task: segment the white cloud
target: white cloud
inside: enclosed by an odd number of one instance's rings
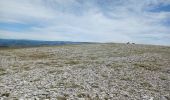
[[[85,1],[77,0],[27,0],[1,0],[0,3],[1,8],[0,9],[0,22],[11,23],[28,23],[26,24],[32,23],[41,24],[37,26],[33,26],[29,32],[25,31],[24,33],[19,32],[15,32],[8,30],[0,30],[0,36],[6,38],[10,37],[19,38],[35,39],[50,40],[55,40],[78,41],[86,41],[109,42],[124,42],[129,41],[141,43],[146,43],[145,36],[147,36],[146,41],[150,37],[152,45],[156,41],[152,38],[159,38],[163,40],[159,41],[164,41],[162,36],[170,39],[170,32],[169,27],[163,24],[162,22],[170,17],[170,12],[150,12],[146,10],[152,9],[157,6],[161,4],[170,4],[170,0],[123,0],[115,1],[108,3],[104,0],[89,0]],[[161,43],[165,44],[165,42],[158,42]],[[100,1],[101,5],[97,3]],[[101,1],[103,1],[104,5]]]

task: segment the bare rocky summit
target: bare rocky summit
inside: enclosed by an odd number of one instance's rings
[[[4,49],[0,48],[0,100],[42,100],[46,99],[47,100],[170,100],[170,47],[162,46],[141,45],[133,44],[119,44],[110,43],[106,44],[92,44],[72,45],[58,46],[44,47],[22,48],[14,49],[8,48]]]

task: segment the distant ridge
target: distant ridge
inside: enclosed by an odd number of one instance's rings
[[[23,40],[19,39],[0,39],[0,47],[24,47],[39,46],[50,46],[59,45],[74,44],[91,43],[89,42],[78,42],[64,41],[47,41],[33,40],[27,40],[21,39]]]

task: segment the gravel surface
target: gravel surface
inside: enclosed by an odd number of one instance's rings
[[[9,48],[4,49],[0,48],[0,100],[57,100],[170,100],[170,47],[162,46],[141,45],[133,44],[119,44],[110,43],[106,44],[93,44],[71,45],[60,46],[44,47],[21,48],[17,49]]]

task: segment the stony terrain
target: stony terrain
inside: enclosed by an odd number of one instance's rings
[[[50,100],[170,100],[170,47],[162,46],[141,45],[133,44],[117,44],[110,43],[106,44],[93,44],[71,45],[59,46],[43,47],[21,48],[16,49],[8,48],[0,48],[0,100],[45,100],[43,99]]]

